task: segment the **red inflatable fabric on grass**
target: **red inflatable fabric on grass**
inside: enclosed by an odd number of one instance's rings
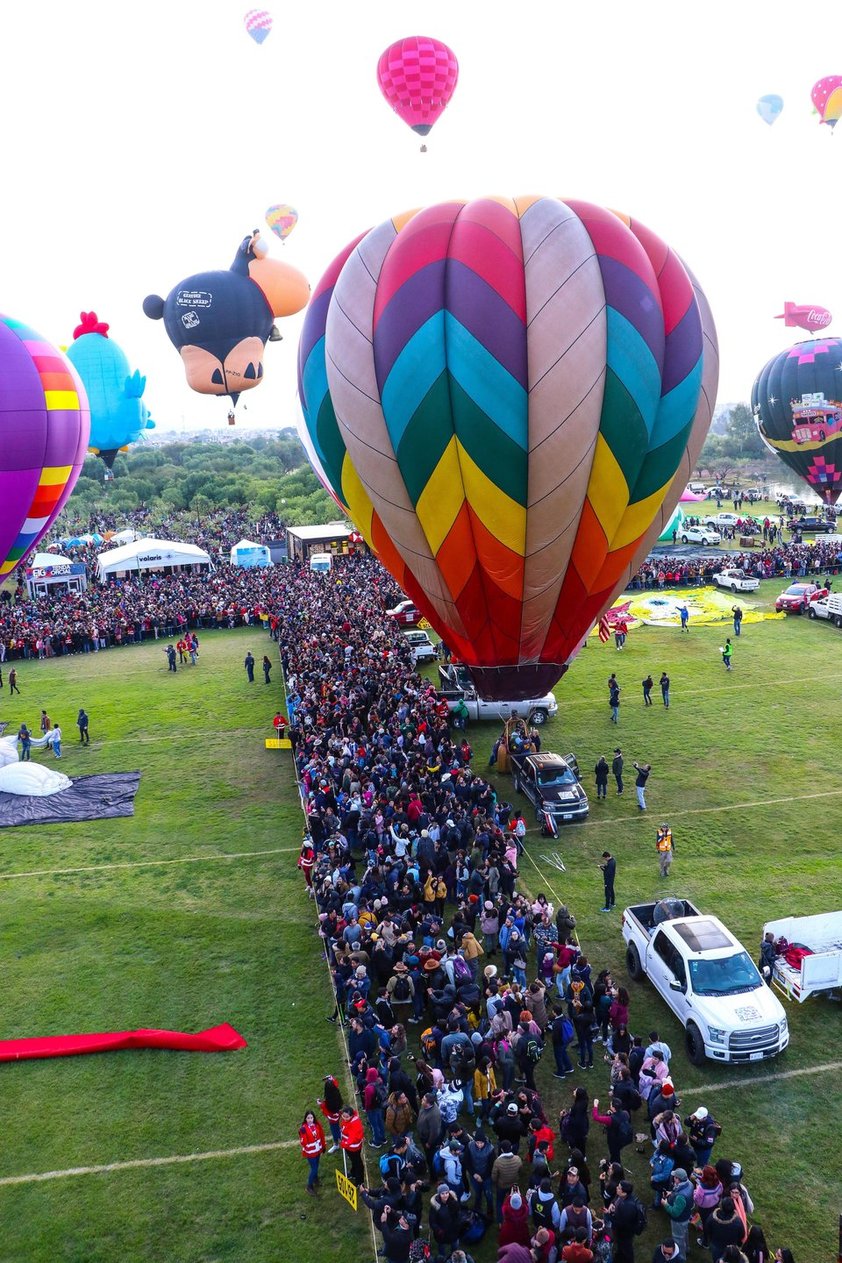
[[[225,1052],[247,1047],[247,1042],[230,1024],[225,1023],[194,1034],[168,1030],[150,1029],[105,1033],[97,1033],[4,1040],[0,1040],[0,1062],[68,1056],[120,1050],[151,1048],[195,1052]]]

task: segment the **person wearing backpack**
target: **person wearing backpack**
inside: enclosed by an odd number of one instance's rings
[[[640,1235],[646,1230],[647,1218],[645,1209],[634,1194],[632,1182],[622,1179],[617,1188],[615,1198],[607,1209],[612,1218],[615,1241],[614,1263],[634,1263],[634,1237]]]
[[[709,1164],[714,1145],[722,1130],[720,1125],[705,1107],[698,1107],[684,1122],[690,1143],[696,1154],[697,1165],[700,1169]]]
[[[690,1220],[694,1210],[693,1187],[684,1168],[676,1166],[672,1173],[670,1190],[661,1206],[671,1221],[672,1236],[678,1246],[679,1254],[682,1259],[686,1259],[687,1255]]]
[[[552,1190],[551,1180],[545,1176],[540,1182],[537,1188],[530,1190],[527,1196],[533,1223],[536,1229],[543,1227],[558,1232],[561,1215],[561,1211]]]
[[[518,1065],[525,1079],[527,1087],[533,1091],[537,1091],[534,1075],[535,1069],[543,1055],[544,1045],[540,1035],[530,1030],[528,1023],[523,1022],[519,1023],[519,1036],[517,1041],[516,1050]]]
[[[671,1186],[671,1176],[675,1165],[675,1161],[671,1153],[670,1141],[662,1140],[658,1144],[655,1152],[650,1160],[650,1165],[652,1172],[650,1183],[653,1190],[653,1199],[652,1208],[658,1210]]]
[[[407,1011],[412,1008],[415,991],[414,982],[410,976],[408,967],[403,961],[399,961],[393,967],[394,971],[386,986],[388,1000],[396,1010],[402,1009]],[[400,1013],[397,1020],[402,1020]]]
[[[608,1115],[599,1115],[599,1100],[595,1098],[593,1102],[592,1118],[606,1128],[606,1138],[611,1162],[622,1162],[622,1149],[633,1142],[633,1130],[629,1114],[615,1097],[611,1099]]]
[[[385,1144],[384,1110],[388,1096],[388,1091],[376,1067],[372,1066],[366,1072],[366,1082],[363,1094],[363,1108],[366,1114],[371,1130],[372,1135],[370,1143],[372,1148],[379,1149]]]
[[[572,1021],[558,1008],[554,1008],[554,1016],[550,1026],[550,1031],[556,1067],[552,1077],[560,1079],[575,1073],[567,1050],[575,1035],[575,1031]]]

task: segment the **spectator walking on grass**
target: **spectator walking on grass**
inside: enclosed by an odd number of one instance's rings
[[[80,708],[78,714],[76,722],[80,732],[80,743],[86,745],[90,745],[89,732],[89,717],[83,708]]]
[[[177,672],[176,653],[174,646],[170,643],[165,650],[168,662],[168,670],[172,672]]]
[[[609,681],[609,704],[611,711],[611,721],[617,725],[619,718],[620,692],[620,687],[615,678],[612,676],[613,683]]]
[[[244,660],[244,665],[247,675],[248,682],[250,683],[254,682],[254,672],[255,660],[250,650],[248,651]]]
[[[13,666],[9,672],[8,680],[9,686],[10,696],[16,692],[20,695],[20,690],[17,683],[17,674],[16,670]]]
[[[642,682],[644,706],[648,707],[652,705],[651,694],[654,682],[650,672]]]
[[[270,676],[273,665],[268,655],[263,655],[262,668],[266,685],[270,685]]]
[[[21,744],[21,761],[31,761],[31,756],[30,752],[31,746],[31,733],[26,724],[21,723],[18,733],[18,739]]]
[[[48,742],[52,747],[55,759],[61,759],[61,740],[62,736],[60,726],[56,722],[48,736]]]
[[[656,840],[656,848],[658,853],[660,878],[668,878],[674,855],[674,842],[671,827],[665,822],[658,828]]]

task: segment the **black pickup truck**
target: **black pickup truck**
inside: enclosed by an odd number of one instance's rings
[[[519,754],[512,751],[511,758],[512,774],[516,791],[526,796],[534,806],[539,822],[545,814],[551,815],[556,825],[583,819],[589,814],[589,803],[586,793],[580,782],[578,765],[574,754],[562,756],[549,752]]]

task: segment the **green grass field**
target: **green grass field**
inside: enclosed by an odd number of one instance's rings
[[[228,1020],[245,1035],[249,1049],[225,1055],[135,1052],[3,1066],[5,1142],[0,1167],[0,1263],[27,1261],[237,1260],[354,1263],[372,1257],[369,1223],[349,1210],[330,1185],[332,1157],[324,1162],[320,1199],[307,1199],[295,1130],[326,1074],[341,1069],[339,1034],[324,1021],[330,1001],[312,913],[294,865],[302,827],[288,754],[263,749],[281,686],[247,685],[241,661],[249,645],[258,658],[267,650],[263,632],[205,633],[199,666],[169,674],[159,646],[18,666],[22,698],[0,694],[0,720],[35,725],[42,705],[65,729],[65,773],[140,769],[143,775],[133,820],[5,830],[0,838],[0,938],[5,966],[4,1037],[155,1026],[194,1030]],[[607,964],[625,981],[619,915],[601,915],[601,850],[616,853],[618,906],[656,896],[660,888],[653,836],[662,817],[673,823],[677,852],[669,887],[723,918],[754,954],[766,919],[842,907],[835,821],[841,798],[831,712],[840,678],[838,631],[826,624],[793,618],[744,626],[729,676],[718,653],[724,628],[636,628],[621,653],[593,638],[557,689],[560,716],[544,730],[546,748],[576,751],[593,797],[592,764],[619,743],[627,758],[652,761],[648,813],[638,813],[633,792],[592,805],[590,819],[549,843],[532,832],[522,870],[525,887],[568,900],[578,917],[581,943],[597,970]],[[675,1075],[685,1112],[706,1103],[724,1125],[718,1152],[740,1159],[771,1244],[790,1244],[799,1263],[817,1263],[834,1255],[842,1167],[835,1127],[838,1063],[839,1006],[822,999],[789,1008],[792,1044],[783,1058],[754,1068],[689,1067],[678,1027],[646,983],[632,990],[632,1027],[645,1034],[655,1023],[676,1051]],[[538,1074],[553,1116],[578,1081],[605,1099],[606,1078],[599,1069],[558,1084],[545,1057]],[[15,1177],[210,1152],[227,1156],[11,1183]],[[665,668],[672,678],[672,706],[643,709],[640,680]],[[610,723],[605,680],[613,669],[624,687],[619,728]],[[486,763],[495,727],[470,729],[478,770]],[[81,704],[91,716],[91,748],[78,749],[73,721]],[[638,1254],[645,1259],[664,1229],[654,1215]],[[644,1157],[625,1151],[638,1185],[649,1177]],[[475,1255],[479,1263],[495,1257],[490,1233]],[[545,861],[560,851],[568,871],[560,873]],[[770,582],[760,592],[766,601],[784,585]],[[592,1163],[603,1150],[594,1136]]]

